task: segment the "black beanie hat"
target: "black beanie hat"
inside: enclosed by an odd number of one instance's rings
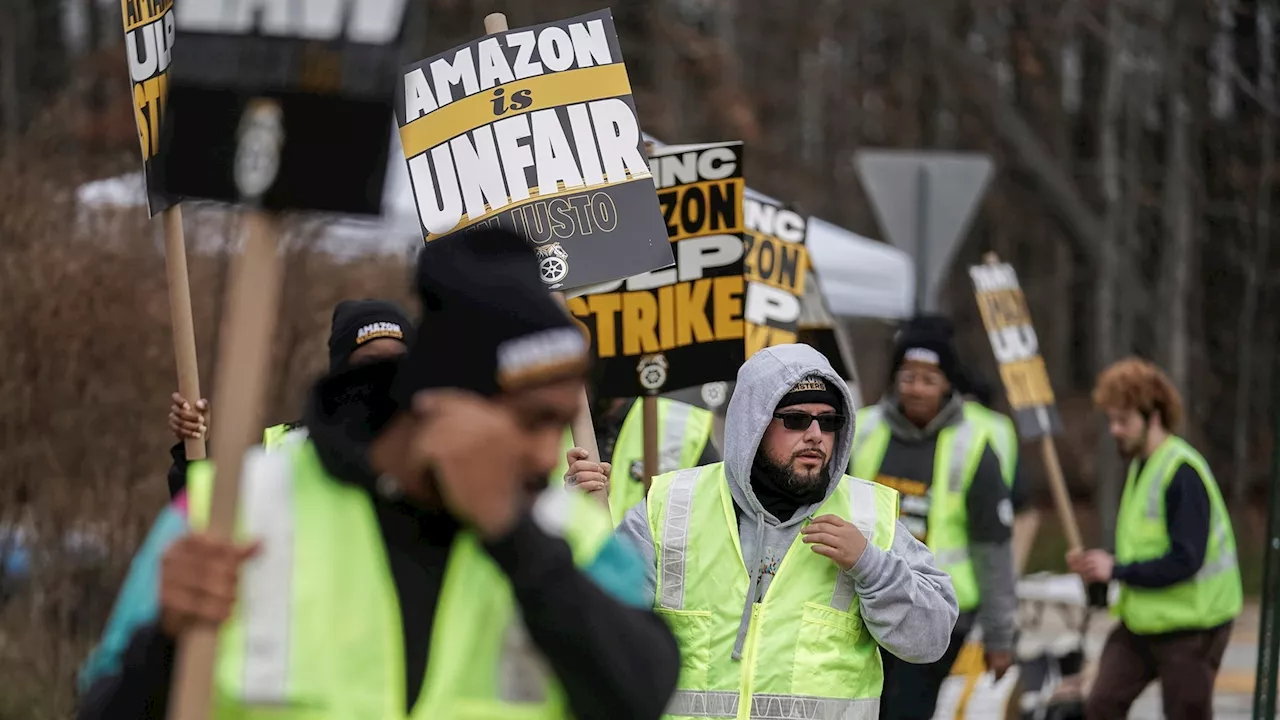
[[[540,280],[535,253],[522,236],[503,229],[482,229],[432,241],[419,252],[416,284],[422,301],[423,319],[416,338],[393,384],[392,395],[399,408],[408,408],[415,392],[428,388],[459,388],[490,396],[574,376],[585,376],[590,367],[590,349],[583,331]]]
[[[830,405],[838,412],[843,411],[844,403],[841,394],[831,386],[830,382],[818,374],[806,377],[794,386],[781,400],[776,407],[777,410],[797,405],[809,403],[822,403]]]
[[[946,317],[938,315],[923,315],[911,319],[897,334],[892,367],[895,374],[906,360],[937,366],[953,385],[962,382],[953,342],[953,326]]]
[[[380,338],[397,339],[408,346],[412,341],[412,328],[406,312],[397,304],[391,301],[375,299],[345,300],[337,304],[333,311],[329,341],[329,363],[331,372],[345,368],[352,353],[365,343]]]

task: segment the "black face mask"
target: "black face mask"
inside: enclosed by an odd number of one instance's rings
[[[769,459],[764,452],[759,451],[754,459],[751,474],[751,483],[753,491],[765,510],[781,521],[789,520],[800,507],[821,501],[826,495],[830,480],[830,464],[823,468],[814,479],[797,476],[790,468],[781,466]]]

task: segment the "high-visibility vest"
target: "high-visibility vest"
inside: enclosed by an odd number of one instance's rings
[[[299,433],[304,437],[308,434],[305,427],[295,425],[291,423],[285,423],[269,427],[264,430],[262,445],[268,449],[273,449],[283,445],[287,435],[290,433]]]
[[[722,462],[655,477],[648,498],[647,510],[656,558],[655,612],[667,621],[678,641],[683,661],[677,689],[667,708],[667,718],[840,718],[844,720],[874,720],[878,718],[883,676],[879,647],[863,622],[851,572],[842,572],[832,560],[811,551],[797,534],[763,597],[750,605],[750,618],[740,660],[732,658],[753,574],[760,568],[744,568],[732,498]],[[836,489],[813,515],[834,514],[854,524],[875,546],[887,550],[893,542],[898,510],[898,492],[884,486],[843,476]]]
[[[1180,437],[1170,436],[1152,453],[1139,474],[1136,461],[1131,463],[1117,518],[1116,541],[1116,562],[1124,564],[1147,561],[1163,556],[1170,548],[1164,497],[1179,465],[1186,463],[1200,475],[1210,500],[1210,529],[1204,563],[1195,576],[1185,582],[1159,589],[1139,588],[1120,583],[1119,598],[1112,610],[1133,633],[1148,634],[1216,627],[1238,616],[1242,608],[1242,587],[1232,524],[1217,484],[1204,458]]]
[[[413,712],[405,713],[404,643],[396,589],[372,502],[364,490],[329,477],[308,440],[257,457],[255,462],[272,468],[255,482],[253,471],[246,473],[241,531],[263,539],[263,552],[243,569],[235,614],[221,626],[215,671],[214,720],[439,720],[556,720],[570,717],[562,690],[522,627],[508,581],[472,532],[462,531],[452,544],[433,626],[429,665]],[[559,490],[540,497],[536,511],[542,523],[559,527],[579,564],[589,563],[612,534],[608,515],[583,495]],[[193,463],[189,481],[191,526],[201,528],[207,521],[213,481],[209,462]]]
[[[695,467],[710,439],[713,425],[713,415],[709,411],[681,402],[664,398],[658,398],[658,468],[660,473]],[[621,524],[626,512],[644,499],[644,482],[634,479],[643,475],[644,438],[643,433],[643,400],[637,399],[633,403],[622,424],[611,456],[610,489],[609,503],[615,526]],[[556,484],[562,484],[567,468],[563,453],[574,446],[571,434],[567,430],[562,441],[561,463],[550,479]]]
[[[935,448],[933,477],[929,490],[930,501],[926,544],[934,554],[938,567],[951,575],[960,612],[971,611],[979,605],[981,598],[975,570],[969,551],[968,516],[966,498],[989,438],[984,427],[963,418],[959,423],[946,427],[939,433]],[[889,442],[891,432],[880,405],[862,408],[856,413],[855,432],[848,473],[854,477],[874,480],[877,476]]]
[[[978,423],[985,423],[991,446],[999,461],[1006,486],[1012,489],[1015,480],[1019,449],[1019,440],[1015,423],[1009,416],[986,407],[975,401],[969,401],[964,404],[965,418]]]

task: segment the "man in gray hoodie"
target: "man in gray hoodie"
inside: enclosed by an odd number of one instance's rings
[[[843,475],[852,443],[854,407],[849,389],[822,355],[807,345],[781,345],[759,351],[741,367],[725,421],[724,462],[657,476],[645,501],[629,510],[617,532],[646,553],[648,599],[674,630],[682,652],[682,674],[666,717],[735,717],[744,702],[754,717],[837,717],[846,720],[873,720],[878,716],[882,686],[881,649],[912,663],[930,663],[945,653],[958,612],[950,579],[935,566],[931,553],[899,523],[896,491]]]
[[[961,613],[949,649],[939,662],[923,665],[886,659],[884,701],[881,720],[927,720],[934,715],[937,693],[975,625],[981,630],[985,664],[998,681],[1014,662],[1017,606],[1011,546],[1013,509],[998,459],[991,447],[987,426],[966,418],[963,399],[954,387],[960,375],[949,321],[938,315],[915,318],[900,334],[894,355],[894,386],[877,405],[859,410],[849,473],[855,477],[873,480],[899,491],[904,525],[935,553],[938,565],[950,574]]]

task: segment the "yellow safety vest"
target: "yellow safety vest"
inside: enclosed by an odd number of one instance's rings
[[[658,398],[659,474],[695,467],[710,439],[714,417],[709,411],[681,402],[664,398]],[[626,513],[644,498],[644,483],[635,480],[634,470],[641,474],[644,448],[643,427],[643,402],[638,399],[633,403],[624,420],[614,447],[611,462],[609,503],[615,526],[620,525]],[[567,429],[562,442],[561,463],[553,473],[551,480],[554,485],[561,485],[568,468],[563,455],[574,446],[571,434]]]
[[[460,532],[451,549],[432,632],[430,661],[419,697],[411,714],[404,711],[404,654],[399,602],[374,508],[365,490],[331,479],[321,465],[309,440],[258,457],[254,462],[271,467],[272,473],[245,483],[241,531],[263,539],[264,552],[243,570],[236,613],[221,627],[215,671],[215,720],[552,720],[570,717],[563,692],[521,626],[509,582],[471,532]],[[562,530],[579,564],[589,563],[611,535],[610,521],[600,508],[580,494],[552,491],[539,499],[539,516],[551,518]],[[209,462],[193,463],[189,482],[191,522],[198,529],[206,524],[213,480]]]
[[[647,508],[656,559],[655,611],[666,620],[676,636],[683,657],[678,689],[667,707],[667,718],[840,718],[844,720],[877,720],[883,679],[879,646],[862,621],[852,574],[840,570],[831,560],[809,550],[797,534],[761,601],[753,603],[741,660],[732,658],[753,569],[744,567],[733,503],[722,463],[656,476],[649,493]],[[814,514],[835,514],[857,526],[874,545],[886,550],[892,545],[898,511],[896,490],[844,476],[836,489]]]
[[[934,554],[939,568],[951,575],[960,612],[976,609],[981,599],[975,570],[969,552],[968,516],[966,498],[987,443],[988,434],[982,426],[967,419],[945,428],[938,435],[935,451],[933,480],[929,489],[929,503],[927,545]],[[891,432],[880,405],[862,408],[856,413],[855,432],[848,473],[854,477],[874,480],[877,476],[889,442]]]
[[[1008,416],[986,407],[975,401],[968,401],[963,405],[966,419],[985,424],[993,451],[1000,462],[1002,473],[1006,486],[1012,489],[1015,480],[1019,448],[1019,439],[1014,421]]]
[[[307,430],[303,427],[291,427],[286,423],[269,427],[264,430],[262,445],[268,449],[274,449],[283,445],[286,435],[291,432],[297,431],[305,434]]]
[[[1119,598],[1112,610],[1133,633],[1146,634],[1216,627],[1238,616],[1242,608],[1242,588],[1232,524],[1217,484],[1204,458],[1180,437],[1170,436],[1155,450],[1139,474],[1136,461],[1131,463],[1117,518],[1116,543],[1116,562],[1124,564],[1152,560],[1167,553],[1170,547],[1164,498],[1168,486],[1180,465],[1186,463],[1199,473],[1210,500],[1210,529],[1204,564],[1192,579],[1166,588],[1148,589],[1120,584]]]

